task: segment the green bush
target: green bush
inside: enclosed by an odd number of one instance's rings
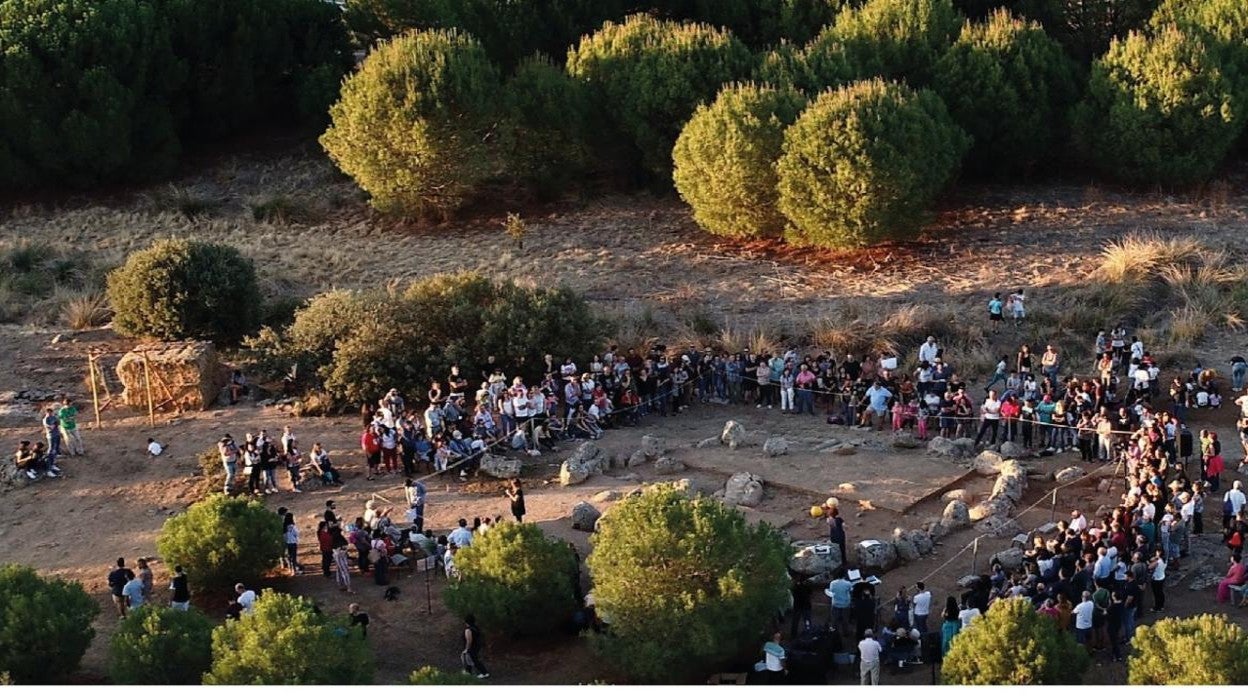
[[[793,242],[836,248],[854,247],[909,235],[916,232],[934,198],[950,181],[971,141],[952,120],[940,99],[933,93],[875,79],[821,94],[784,134],[783,152],[777,164],[779,207],[791,224],[787,234]]]
[[[540,55],[523,62],[504,85],[502,94],[503,116],[506,136],[501,149],[506,155],[510,177],[523,184],[531,184],[543,193],[552,193],[560,186],[576,178],[588,165],[590,158],[587,136],[591,129],[591,102],[583,85],[569,77],[563,69]]]
[[[1112,44],[1107,54],[1093,64],[1086,97],[1074,110],[1074,139],[1090,165],[1116,178],[1130,183],[1180,186],[1199,182],[1209,177],[1223,161],[1243,129],[1247,95],[1237,94],[1235,82],[1225,71],[1206,37],[1170,26],[1151,37],[1137,33]]]
[[[597,102],[636,151],[643,169],[659,181],[669,181],[671,174],[671,151],[680,130],[700,101],[710,101],[724,83],[748,76],[753,66],[753,57],[745,46],[728,31],[701,24],[680,24],[658,20],[645,15],[633,15],[620,24],[608,22],[595,34],[583,38],[576,47],[568,52],[568,73],[589,85]]]
[[[675,186],[683,199],[692,207],[695,221],[706,230],[726,237],[753,238],[779,234],[783,230],[784,218],[776,208],[777,184],[775,164],[780,154],[784,129],[792,123],[805,105],[805,99],[791,87],[778,89],[752,84],[725,86],[711,106],[700,106],[681,132],[673,152]]]
[[[72,673],[77,667],[95,634],[92,624],[100,609],[79,583],[40,577],[33,568],[9,564],[0,567],[0,674],[7,674],[12,683],[23,684],[57,682]]]
[[[203,673],[209,669],[212,659],[212,622],[197,610],[182,611],[167,607],[159,607],[149,604],[131,612],[121,623],[110,642],[109,653],[109,676],[115,684],[193,685],[199,683]]]
[[[307,599],[269,590],[257,599],[253,612],[214,628],[212,635],[212,666],[202,679],[205,685],[365,685],[372,681],[375,665],[373,653],[367,641],[357,632],[349,632],[349,623],[346,617],[324,615]]]
[[[436,686],[445,685],[482,685],[483,681],[470,674],[457,671],[448,672],[432,666],[424,666],[412,672],[407,683],[411,685]]]
[[[334,162],[371,195],[373,206],[383,212],[424,217],[434,213],[445,216],[459,208],[481,182],[494,172],[488,140],[493,126],[493,104],[500,86],[499,76],[478,41],[455,30],[418,32],[402,35],[374,49],[359,70],[344,82],[340,100],[330,109],[332,124],[319,140]]]
[[[945,685],[1050,685],[1075,683],[1090,664],[1087,651],[1076,642],[1072,633],[1060,631],[1053,619],[1037,613],[1026,598],[998,599],[989,609],[987,614],[956,635],[942,663],[941,678]]]
[[[763,47],[772,45],[783,39],[799,43],[807,42],[819,28],[833,20],[837,11],[846,3],[841,0],[715,0],[711,2],[704,0],[654,0],[650,2],[633,3],[634,11],[652,11],[660,17],[676,21],[692,21],[726,28],[751,47]]]
[[[953,42],[962,24],[962,18],[949,0],[868,0],[862,6],[846,8],[838,15],[834,24],[824,29],[807,49],[808,62],[827,63],[832,67],[814,71],[821,79],[818,88],[835,87],[840,81],[875,77],[904,80],[914,86],[926,86],[931,80],[932,68]],[[841,75],[836,71],[843,70],[842,63],[850,70],[850,75]]]
[[[296,313],[295,321],[283,334],[269,333],[251,343],[251,355],[258,365],[280,367],[298,363],[302,374],[316,376],[333,397],[348,402],[370,401],[394,386],[413,395],[425,389],[430,376],[441,375],[448,365],[458,363],[464,376],[478,376],[486,356],[497,356],[508,375],[541,376],[541,358],[546,351],[557,356],[577,356],[593,351],[599,337],[599,324],[582,298],[568,289],[530,289],[472,274],[436,276],[414,284],[401,294],[392,295],[379,291],[352,292],[334,291],[316,297]]]
[[[1184,32],[1200,32],[1217,48],[1223,65],[1227,67],[1228,77],[1232,78],[1241,94],[1248,92],[1248,4],[1237,0],[1165,0],[1149,21],[1154,30],[1163,30],[1170,25],[1178,25]]]
[[[1152,624],[1139,627],[1132,642],[1135,651],[1128,661],[1128,680],[1131,685],[1242,685],[1248,682],[1248,638],[1241,627],[1224,615],[1204,614],[1187,618],[1163,618]]]
[[[256,329],[262,302],[252,262],[230,245],[189,240],[167,239],[130,255],[123,266],[108,274],[108,296],[115,313],[114,326],[119,333],[128,336],[148,336],[164,340],[205,339],[231,344]]]
[[[444,591],[447,607],[462,618],[472,613],[483,629],[494,630],[510,636],[543,634],[563,626],[570,620],[580,603],[574,582],[579,573],[578,561],[566,542],[548,537],[534,524],[517,524],[505,523],[490,529],[487,534],[474,539],[472,546],[460,550],[455,558],[460,577],[449,584]]]
[[[143,0],[0,0],[0,137],[0,187],[21,188],[51,184],[81,187],[108,181],[145,179],[170,172],[181,148],[168,104],[181,89],[186,76],[184,66],[171,52],[169,33],[156,6]]]
[[[180,565],[186,570],[191,586],[199,592],[229,593],[237,582],[251,583],[260,579],[279,559],[284,552],[281,518],[257,501],[214,494],[192,505],[184,512],[166,520],[157,541],[159,554],[170,567]]]
[[[618,503],[591,539],[594,548],[588,559],[597,614],[609,623],[609,632],[591,638],[601,655],[640,681],[676,682],[703,676],[747,648],[757,648],[763,631],[788,600],[787,547],[777,531],[766,524],[749,525],[741,514],[710,498],[689,499],[670,486],[661,486]]]
[[[1017,19],[1004,10],[998,10],[984,23],[966,23],[959,38],[936,66],[933,87],[942,97],[955,121],[973,137],[974,144],[968,160],[977,170],[988,172],[1028,172],[1037,164],[1053,157],[1068,134],[1067,118],[1069,110],[1079,96],[1075,66],[1059,45],[1047,35],[1038,23]]]
[[[201,139],[230,135],[256,122],[285,118],[324,123],[326,111],[336,97],[340,81],[354,63],[342,13],[333,3],[322,0],[160,0],[170,21],[174,51],[186,63],[190,78],[181,107],[186,116],[185,131],[190,138]]]

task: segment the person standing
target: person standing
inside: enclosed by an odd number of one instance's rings
[[[298,563],[298,550],[299,536],[293,513],[286,513],[284,521],[284,530],[283,537],[286,548],[287,556],[287,563],[291,570],[292,576],[298,575],[301,569]]]
[[[1159,550],[1154,553],[1154,558],[1149,564],[1149,570],[1151,573],[1151,586],[1154,602],[1152,612],[1160,612],[1164,611],[1165,601],[1165,589],[1166,569],[1167,565],[1164,553]]]
[[[153,573],[150,567],[148,558],[140,557],[137,561],[137,571],[136,576],[140,582],[144,601],[150,601],[153,595],[154,591]]]
[[[461,659],[465,673],[474,674],[480,679],[489,678],[490,674],[480,658],[480,651],[483,644],[483,637],[476,623],[475,615],[470,613],[465,617],[464,640],[464,647],[461,653]]]
[[[839,512],[839,500],[835,498],[828,498],[825,503],[825,510],[829,525],[830,535],[830,542],[838,547],[840,552],[842,561],[848,561],[846,546],[847,538],[844,526],[844,521]]]
[[[190,604],[190,596],[188,578],[182,566],[178,565],[175,568],[175,572],[170,584],[170,589],[172,592],[171,607],[175,609],[184,611],[189,610]]]
[[[763,645],[765,672],[768,684],[777,685],[783,683],[784,676],[787,672],[786,665],[787,656],[785,650],[781,644],[781,633],[778,631],[773,634],[772,639]]]
[[[880,661],[882,649],[879,643],[873,638],[873,630],[867,629],[862,640],[858,644],[858,650],[860,662],[860,685],[879,685],[880,669]]]
[[[57,467],[56,461],[61,451],[62,440],[59,425],[59,421],[53,409],[49,407],[45,411],[42,421],[47,447],[46,461],[48,470],[53,473],[59,475],[61,470]]]
[[[79,434],[76,419],[78,408],[66,397],[62,406],[56,413],[66,453],[75,456],[81,456],[85,454],[83,443]]]
[[[505,491],[510,501],[511,512],[517,523],[522,523],[523,518],[526,513],[526,509],[522,483],[519,478],[513,478],[510,482],[510,487]]]
[[[228,496],[231,492],[231,488],[235,479],[237,471],[237,462],[240,454],[237,446],[230,435],[226,433],[220,441],[218,445],[218,451],[221,458],[223,467],[225,471],[225,478],[223,488],[223,493]]]
[[[346,541],[344,539],[337,541],[340,544],[334,547],[333,556],[336,572],[336,579],[341,591],[351,594],[355,594],[351,586],[351,581],[350,562],[347,550],[348,546]]]
[[[929,631],[927,625],[931,607],[932,596],[930,591],[926,590],[924,582],[921,581],[916,583],[917,590],[912,599],[912,609],[914,620],[913,627],[921,633],[925,634]]]
[[[134,576],[126,582],[122,591],[125,602],[129,610],[134,610],[142,607],[144,603],[143,584],[142,580],[138,577]]]
[[[988,308],[991,331],[994,334],[998,334],[1003,317],[1003,312],[1004,304],[1001,298],[1000,292],[994,294],[993,298],[988,301]]]
[[[107,583],[110,589],[114,604],[121,618],[125,619],[128,605],[126,601],[125,586],[136,577],[133,572],[125,566],[125,558],[118,558],[114,569],[108,574]]]

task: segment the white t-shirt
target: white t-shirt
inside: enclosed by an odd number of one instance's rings
[[[958,616],[963,629],[967,628],[974,620],[979,618],[982,614],[977,607],[972,607],[961,610]]]
[[[1095,604],[1090,599],[1081,602],[1074,607],[1075,625],[1075,629],[1087,630],[1092,628],[1093,624],[1093,617]]]
[[[1086,517],[1082,514],[1070,520],[1069,528],[1076,532],[1080,532],[1088,527],[1088,523]]]
[[[986,399],[983,404],[981,410],[981,415],[983,419],[992,420],[1000,420],[1001,401],[993,399]]]
[[[1248,499],[1242,491],[1237,489],[1230,489],[1224,496],[1224,501],[1229,501],[1231,504],[1231,512],[1232,516],[1237,516],[1243,508]]]
[[[148,444],[147,449],[148,453],[152,456],[159,456],[163,451],[163,447],[159,442],[153,441]]]
[[[458,527],[451,532],[448,536],[448,541],[455,544],[459,547],[466,547],[471,545],[473,540],[473,534],[469,529],[462,527]]]
[[[881,645],[873,638],[864,638],[858,645],[858,649],[861,661],[863,665],[879,664],[881,653]]]
[[[237,599],[237,603],[242,606],[242,613],[252,613],[257,597],[256,593],[252,590],[247,589]]]
[[[930,614],[931,599],[932,595],[930,591],[923,591],[913,596],[913,613],[917,616],[926,616]]]
[[[1164,560],[1158,560],[1156,565],[1153,570],[1152,581],[1164,581],[1167,564]]]

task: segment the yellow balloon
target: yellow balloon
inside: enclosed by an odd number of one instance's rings
[[[824,510],[819,505],[815,505],[810,508],[810,516],[813,518],[820,518],[824,516]]]

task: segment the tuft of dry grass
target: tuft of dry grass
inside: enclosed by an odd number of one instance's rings
[[[107,299],[106,294],[100,291],[78,292],[67,300],[64,305],[61,317],[62,323],[75,330],[84,330],[99,327],[107,323],[111,319],[112,311]]]
[[[1198,239],[1188,236],[1166,238],[1156,233],[1142,232],[1127,235],[1118,240],[1109,242],[1103,246],[1100,264],[1095,275],[1098,280],[1117,284],[1143,281],[1154,277],[1163,266],[1167,265],[1196,263],[1210,251]]]

